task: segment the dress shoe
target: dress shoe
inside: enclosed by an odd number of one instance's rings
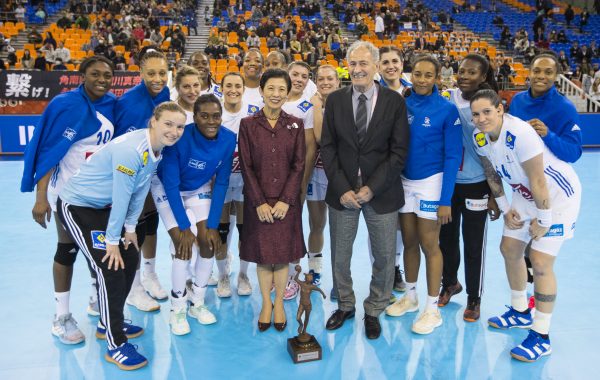
[[[274,326],[276,330],[280,332],[284,331],[287,325],[287,321],[286,321],[282,323],[274,323]]]
[[[269,329],[271,325],[271,322],[265,323],[258,321],[258,328],[260,332],[263,332]]]
[[[364,321],[365,329],[365,333],[368,339],[378,339],[381,333],[381,326],[378,317],[370,316],[365,314]]]
[[[461,292],[463,289],[462,285],[458,282],[456,284],[449,286],[443,286],[439,296],[438,303],[438,307],[443,307],[447,305],[450,301],[451,297]]]
[[[339,309],[337,309],[329,318],[326,324],[326,329],[330,330],[334,330],[340,328],[344,323],[348,319],[353,318],[355,314],[355,310],[348,311],[344,311]]]

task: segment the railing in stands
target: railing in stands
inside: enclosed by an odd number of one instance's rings
[[[600,112],[600,102],[593,99],[580,87],[565,76],[561,74],[558,79],[558,88],[559,92],[571,100],[574,104],[578,112],[583,113],[587,112],[594,113]]]

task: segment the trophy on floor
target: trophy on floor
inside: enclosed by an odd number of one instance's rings
[[[299,363],[318,360],[322,360],[322,348],[314,336],[307,333],[306,331],[312,307],[310,296],[313,290],[319,291],[325,299],[327,297],[320,288],[312,284],[313,279],[312,274],[306,273],[304,281],[299,281],[299,275],[302,269],[300,265],[295,265],[296,273],[294,280],[300,285],[300,301],[296,318],[299,324],[297,336],[288,339],[287,348],[294,362]],[[301,320],[304,313],[304,321]]]

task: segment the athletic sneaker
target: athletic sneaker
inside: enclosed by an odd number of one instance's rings
[[[228,276],[231,275],[231,263],[233,260],[233,255],[229,250],[227,254],[226,263],[225,272]]]
[[[409,312],[414,312],[418,311],[419,306],[417,301],[419,300],[411,301],[409,296],[404,296],[398,300],[393,304],[389,306],[385,309],[386,314],[390,316],[398,317],[403,315]]]
[[[390,295],[389,302],[390,305],[396,302],[397,300],[397,298],[393,293]]]
[[[463,319],[468,322],[476,322],[480,317],[480,298],[475,298],[477,299],[469,299],[467,305],[463,314]]]
[[[147,311],[147,312],[159,310],[160,306],[154,299],[147,294],[143,286],[137,286],[132,288],[126,300],[126,304],[133,306],[142,311]]]
[[[142,276],[141,282],[144,288],[148,293],[151,297],[157,300],[163,300],[169,297],[168,296],[167,292],[163,289],[159,281],[158,277],[156,273],[143,273]]]
[[[533,322],[533,317],[531,312],[523,313],[516,311],[513,307],[507,306],[509,310],[500,316],[492,317],[488,319],[488,324],[492,327],[500,329],[519,328],[530,328]]]
[[[249,280],[248,276],[244,273],[239,273],[237,283],[237,291],[238,295],[242,296],[246,296],[251,295],[252,291],[252,287]]]
[[[510,353],[512,357],[518,360],[528,362],[534,362],[543,356],[550,355],[552,351],[549,338],[545,340],[540,334],[533,330],[529,330],[529,333],[526,339],[518,346],[512,349]]]
[[[450,286],[446,286],[442,287],[442,289],[439,295],[438,303],[438,307],[443,307],[447,305],[450,301],[451,297],[461,292],[462,292],[463,288],[461,284],[457,281],[456,284]]]
[[[432,333],[434,329],[442,325],[442,318],[440,313],[438,309],[423,312],[415,321],[412,326],[412,332],[419,334],[428,334]]]
[[[86,311],[89,316],[96,317],[100,315],[98,302],[97,297],[93,296],[90,296],[88,305]]]
[[[231,297],[232,293],[231,294],[230,279],[228,275],[227,275],[219,278],[219,279],[216,292],[218,297],[222,298],[226,298]]]
[[[126,342],[119,347],[113,350],[107,350],[105,356],[105,360],[112,363],[116,364],[120,369],[125,370],[134,370],[145,366],[148,362],[146,358],[137,352],[137,346],[131,344]]]
[[[284,300],[291,300],[296,298],[300,289],[300,287],[295,280],[292,279],[288,281],[284,294]]]
[[[125,321],[123,323],[123,330],[125,334],[128,339],[132,339],[140,336],[144,333],[144,329],[139,326],[133,325]],[[106,329],[104,325],[99,321],[97,325],[97,328],[95,336],[99,339],[106,339]]]
[[[313,278],[312,284],[316,286],[320,286],[321,282],[321,274],[310,269],[309,274],[311,274]]]
[[[171,332],[175,335],[179,335],[177,336],[189,334],[191,332],[189,324],[187,320],[187,309],[188,308],[184,307],[179,309],[170,311],[170,316],[169,323],[171,326]]]
[[[71,313],[68,313],[54,319],[52,329],[52,334],[58,338],[61,343],[70,345],[74,344],[78,344],[85,341],[85,337],[81,330],[78,328],[76,320],[73,318]]]
[[[192,317],[197,319],[200,324],[206,325],[213,324],[217,322],[215,315],[208,309],[206,305],[202,304],[193,305],[189,308],[188,315]]]
[[[401,268],[399,266],[395,266],[395,273],[393,289],[398,292],[404,292],[406,289],[406,284],[403,279],[403,271],[399,269]]]

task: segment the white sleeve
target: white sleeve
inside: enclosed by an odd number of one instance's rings
[[[523,125],[519,125],[518,132],[518,137],[515,138],[514,145],[514,150],[519,162],[523,163],[536,156],[543,153],[544,148],[544,144],[541,138],[537,134],[534,129],[527,124]],[[516,132],[513,136],[517,136]]]

